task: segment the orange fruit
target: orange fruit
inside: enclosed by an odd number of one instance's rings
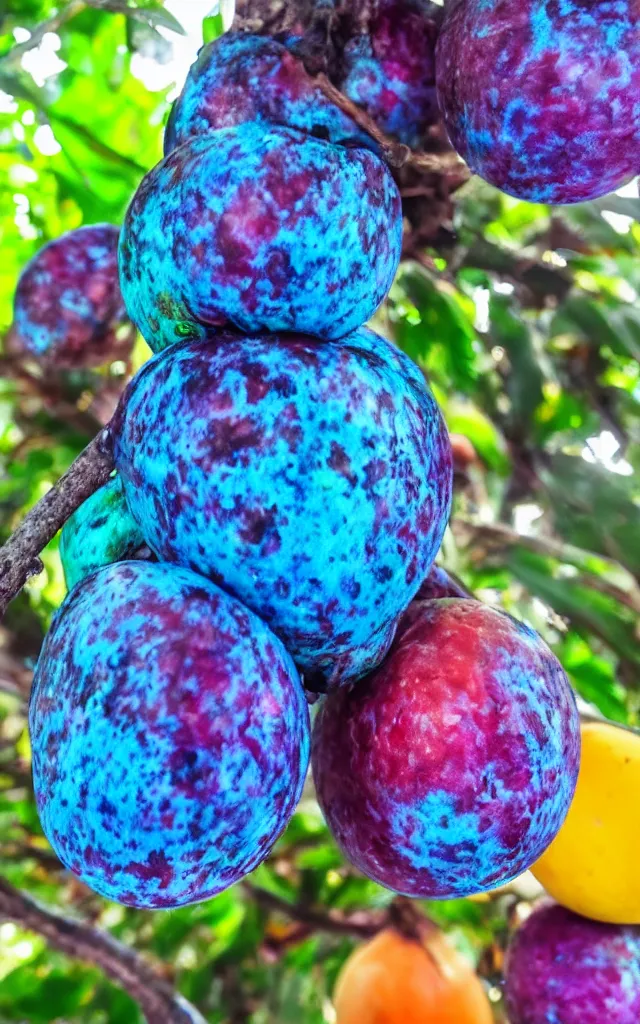
[[[472,969],[437,929],[427,932],[424,942],[406,938],[393,928],[388,928],[355,951],[345,964],[338,979],[334,996],[337,1024],[492,1024],[494,1018],[482,984]]]

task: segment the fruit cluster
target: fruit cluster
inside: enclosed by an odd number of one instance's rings
[[[364,326],[386,295],[400,260],[403,221],[399,191],[376,143],[323,93],[295,56],[296,41],[230,35],[203,49],[169,118],[163,161],[146,176],[129,207],[119,241],[120,294],[115,266],[116,229],[84,228],[43,249],[23,275],[16,300],[16,327],[26,346],[63,366],[103,356],[131,319],[156,354],[131,382],[110,425],[117,474],[66,523],[60,548],[70,592],[51,625],[36,671],[29,715],[36,799],[45,833],[64,864],[102,895],[132,906],[166,909],[209,898],[241,878],[266,857],[297,806],[311,758],[318,799],[337,842],[351,862],[380,884],[411,897],[445,898],[487,891],[532,868],[564,905],[538,909],[513,941],[506,992],[513,1024],[636,1022],[640,1013],[637,918],[616,886],[600,887],[597,907],[584,881],[599,855],[597,822],[616,805],[603,796],[596,815],[584,793],[580,724],[570,685],[557,659],[531,628],[474,600],[434,565],[451,508],[452,458],[449,436],[423,374],[403,353]],[[422,0],[382,1],[367,34],[344,53],[342,88],[389,132],[411,145],[421,141],[434,118],[435,72],[440,106],[452,140],[474,168],[509,192],[545,200],[574,201],[622,183],[637,159],[637,112],[620,85],[625,55],[637,56],[637,5],[566,1],[456,0],[447,7],[436,49],[438,14]],[[423,1021],[447,1007],[461,1024],[491,1019],[481,985],[437,938],[422,950],[391,931],[375,940],[386,961],[381,984],[394,986],[395,959],[412,962],[412,983],[395,992]],[[365,996],[345,978],[336,999],[340,1024],[366,1024]],[[571,115],[574,100],[596,113],[592,138]],[[322,696],[312,734],[305,688]],[[630,844],[620,842],[620,874],[631,876]],[[609,113],[609,123],[609,150],[594,145]],[[588,47],[591,75],[576,74]]]
[[[146,176],[130,205],[120,237],[120,281],[128,314],[156,353],[129,384],[111,425],[117,475],[71,518],[62,535],[62,557],[71,592],[54,619],[37,667],[30,710],[36,798],[45,832],[64,863],[99,893],[140,907],[174,907],[212,896],[261,863],[291,816],[301,793],[312,745],[304,687],[326,694],[315,723],[312,758],[318,797],[339,845],[361,870],[399,893],[440,898],[485,890],[518,875],[546,850],[567,814],[578,772],[579,726],[571,688],[557,660],[533,630],[472,600],[434,566],[451,507],[452,455],[447,431],[421,370],[394,346],[363,326],[385,296],[400,260],[402,221],[399,191],[375,144],[321,93],[284,44],[256,37],[227,37],[203,50],[171,115],[164,160]]]

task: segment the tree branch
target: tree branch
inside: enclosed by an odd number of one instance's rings
[[[388,915],[384,913],[357,913],[348,917],[331,910],[326,913],[315,911],[299,904],[293,904],[247,881],[241,883],[245,893],[264,908],[281,914],[311,929],[332,934],[345,935],[366,939],[373,937],[387,922]]]
[[[63,25],[85,9],[85,0],[70,0],[66,7],[60,10],[54,15],[35,27],[30,37],[22,43],[16,44],[2,59],[0,63],[9,64],[21,59],[23,55],[40,45],[46,33],[55,33]]]
[[[581,570],[581,575],[573,580],[581,585],[611,597],[640,616],[640,589],[630,577],[628,588],[624,588],[602,577],[598,576],[585,567],[585,559],[589,554],[572,545],[547,537],[520,534],[505,523],[477,523],[458,516],[454,523],[472,531],[476,537],[482,537],[500,547],[519,546],[540,555],[575,566]],[[603,556],[597,556],[604,562],[608,563],[613,571],[626,572],[620,564]]]
[[[64,917],[40,906],[28,896],[13,887],[4,879],[0,878],[0,916],[40,935],[63,954],[92,964],[100,968],[106,976],[123,987],[140,1006],[148,1024],[205,1024],[204,1018],[189,1004],[134,951],[117,942],[108,935],[82,923]]]
[[[434,154],[415,152],[409,147],[394,140],[379,128],[376,122],[360,107],[352,101],[333,84],[325,74],[318,74],[315,78],[316,83],[327,98],[346,114],[378,144],[386,161],[394,168],[398,168],[409,165],[426,172],[455,172],[458,176],[468,169],[457,153],[451,151],[440,154]]]
[[[9,603],[18,593],[30,577],[43,570],[39,555],[75,510],[99,487],[107,481],[113,469],[113,457],[110,432],[108,427],[83,450],[69,469],[51,489],[27,514],[22,522],[0,551],[0,617],[4,614]]]

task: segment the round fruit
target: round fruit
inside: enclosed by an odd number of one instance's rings
[[[426,938],[425,944],[404,937],[395,929],[386,929],[354,952],[345,964],[338,979],[334,996],[337,1024],[492,1024],[493,1015],[481,982],[466,962],[440,932],[434,929]]]
[[[262,862],[289,819],[300,796],[308,763],[309,729],[307,704],[294,665],[281,643],[255,615],[207,581],[177,567],[123,561],[95,572],[72,591],[55,616],[38,661],[29,711],[35,794],[44,832],[63,863],[99,894],[124,904],[147,908],[176,907],[213,897]]]
[[[396,619],[413,596],[438,551],[450,511],[452,472],[448,435],[435,402],[416,364],[365,328],[338,345],[299,335],[224,336],[218,345],[193,340],[166,351],[145,366],[129,386],[114,422],[115,457],[130,508],[152,550],[162,559],[183,564],[223,585],[268,622],[306,672],[334,683],[360,675],[381,661],[391,640]]]
[[[244,332],[267,330],[305,331],[323,338],[340,338],[367,321],[387,293],[399,262],[402,238],[401,200],[387,165],[366,149],[346,149],[284,128],[267,129],[263,124],[247,124],[195,137],[171,154],[145,177],[127,212],[120,248],[121,285],[129,313],[155,352],[186,337],[204,337],[213,330],[233,326]]]
[[[32,258],[21,274],[15,294],[12,344],[49,365],[69,369],[92,366],[128,357],[135,338],[135,331],[126,314],[118,280],[117,254],[119,231],[114,225],[103,224],[83,227],[65,234],[46,245]]]
[[[435,87],[435,49],[441,10],[427,0],[381,0],[372,18],[367,35],[358,36],[346,47],[344,55],[344,77],[341,84],[342,91],[353,101],[363,107],[383,131],[394,135],[405,144],[414,147],[422,142],[428,128],[439,119]]]
[[[329,101],[305,70],[303,64],[280,42],[265,36],[227,34],[200,49],[197,61],[191,67],[181,94],[174,104],[165,133],[165,155],[192,137],[209,130],[232,127],[248,122],[262,122],[267,126],[277,125],[298,129],[308,134],[338,143],[344,141],[373,146],[372,139],[333,103]]]
[[[116,475],[87,499],[66,522],[62,530],[60,540],[60,556],[67,586],[70,590],[81,580],[98,568],[133,556],[145,543],[141,531],[129,512],[120,478]]]
[[[636,1024],[640,1018],[640,929],[610,925],[590,921],[554,904],[545,904],[533,912],[513,938],[507,960],[505,991],[510,1024]]]
[[[582,726],[582,753],[576,793],[566,820],[555,840],[531,870],[552,897],[579,914],[606,922],[640,924],[640,883],[637,866],[640,843],[640,820],[635,811],[640,785],[640,736],[605,723],[589,723]]]
[[[437,79],[440,106],[451,142],[476,173],[500,189],[519,198],[542,203],[572,203],[592,199],[618,189],[638,172],[640,159],[640,3],[635,0],[456,0],[447,7],[437,47]]]
[[[312,759],[318,798],[330,828],[348,859],[362,872],[388,888],[412,896],[447,898],[485,891],[514,878],[530,866],[553,839],[567,813],[577,778],[579,755],[579,720],[571,688],[557,659],[532,629],[473,600],[425,601],[421,613],[398,637],[382,665],[350,690],[330,694],[321,708],[313,728]]]
[[[434,599],[451,598],[471,598],[470,594],[458,581],[453,578],[441,567],[434,565],[423,582],[416,596],[416,601],[420,602]]]

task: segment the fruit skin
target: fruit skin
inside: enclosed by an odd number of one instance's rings
[[[428,575],[422,584],[416,596],[417,603],[429,600],[447,598],[461,598],[472,599],[472,595],[457,581],[448,574],[446,570],[437,565],[433,565]],[[418,608],[418,615],[421,609]]]
[[[532,868],[533,873],[553,898],[577,913],[593,919],[614,923],[640,924],[640,883],[638,879],[637,861],[640,844],[640,818],[635,810],[640,789],[640,736],[606,723],[582,724],[582,749],[580,771],[575,795],[568,816],[553,843]]]
[[[505,994],[511,1024],[630,1024],[636,1024],[640,1018],[640,929],[608,925],[591,921],[555,904],[544,904],[537,908],[513,937],[507,958]]]
[[[536,202],[565,204],[583,201],[614,191],[634,176],[640,163],[640,6],[636,0],[459,0],[447,7],[437,47],[437,76],[440,107],[451,142],[475,173],[509,194]]]
[[[374,142],[355,123],[326,97],[305,70],[303,64],[280,42],[265,36],[227,34],[202,48],[187,77],[183,90],[173,106],[165,134],[164,144],[165,156],[191,137],[209,130],[232,127],[248,122],[261,122],[267,126],[277,125],[296,129],[337,143],[346,141],[372,147]]]
[[[428,936],[425,945],[403,936],[395,929],[385,929],[372,940],[356,950],[346,962],[339,976],[334,995],[334,1004],[337,1015],[336,1024],[492,1024],[494,1018],[481,982],[467,963],[437,930]]]
[[[350,690],[329,694],[316,718],[312,743],[312,761],[318,799],[329,827],[347,858],[362,872],[388,888],[408,895],[443,899],[486,891],[517,876],[532,864],[555,836],[568,810],[577,777],[579,757],[579,720],[572,692],[560,664],[538,635],[526,626],[473,600],[424,601],[422,615],[399,635],[382,665]]]
[[[87,499],[64,524],[60,539],[60,556],[67,586],[69,590],[97,568],[131,557],[144,545],[144,537],[128,508],[120,478],[116,475]]]
[[[234,326],[247,333],[263,329],[308,332],[326,340],[344,336],[367,321],[388,292],[399,262],[402,242],[401,202],[397,187],[386,165],[368,150],[338,147],[289,129],[247,124],[202,135],[177,149],[145,177],[127,212],[120,245],[121,284],[129,313],[155,352],[185,337],[204,337],[214,329]]]
[[[73,589],[55,616],[37,665],[29,712],[36,800],[44,832],[63,863],[102,896],[142,908],[175,907],[210,898],[254,868],[267,854],[297,805],[307,768],[309,741],[308,707],[293,663],[279,641],[255,615],[209,582],[177,567],[136,562],[124,562],[100,569]]]
[[[355,678],[382,659],[392,638],[396,619],[414,595],[437,553],[451,509],[452,467],[448,436],[436,404],[419,369],[402,352],[364,328],[341,343],[325,343],[302,335],[223,336],[218,344],[194,341],[175,346],[149,362],[129,385],[114,421],[115,458],[130,509],[152,550],[163,560],[178,562],[209,577],[234,594],[270,624],[305,672],[305,682],[321,687]]]
[[[98,224],[73,230],[47,244],[31,259],[22,272],[15,293],[12,344],[50,366],[66,369],[85,368],[128,357],[135,339],[135,331],[127,317],[118,281],[117,253],[119,229],[111,224]]]
[[[435,85],[435,49],[441,12],[435,5],[424,0],[383,0],[374,14],[367,35],[358,36],[347,45],[344,55],[344,76],[340,88],[350,99],[364,108],[382,130],[395,136],[406,145],[417,148],[423,140],[427,129],[439,119]]]

